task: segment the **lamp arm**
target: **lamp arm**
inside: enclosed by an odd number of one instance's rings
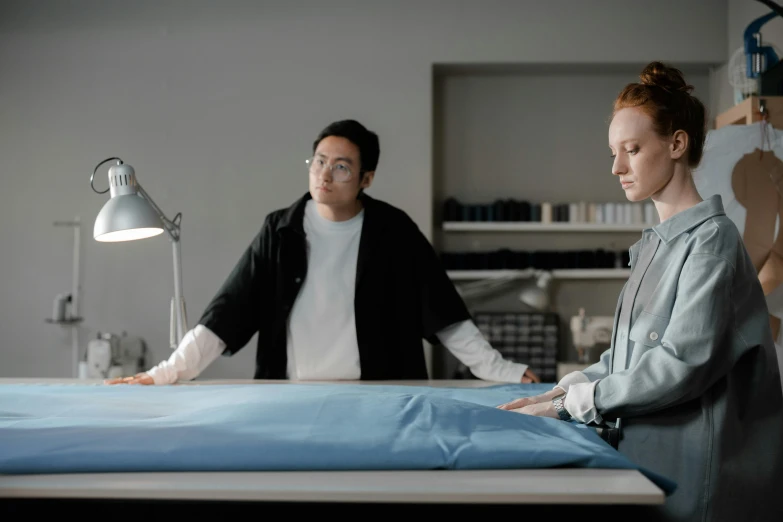
[[[138,193],[146,199],[160,217],[171,240],[172,244],[174,283],[174,296],[171,303],[170,318],[170,348],[173,350],[177,349],[188,329],[188,323],[185,302],[182,292],[181,257],[180,243],[181,219],[181,213],[177,214],[173,220],[168,219],[160,208],[151,198],[141,185],[137,183]]]
[[[179,242],[180,231],[181,213],[178,213],[173,220],[168,219],[160,208],[152,199],[149,195],[137,181],[137,186],[139,194],[143,196],[150,204],[159,216],[164,224],[164,226],[172,241]]]

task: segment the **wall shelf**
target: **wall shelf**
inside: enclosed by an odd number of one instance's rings
[[[656,224],[613,224],[591,223],[570,223],[510,222],[443,222],[443,230],[453,232],[578,232],[617,233],[634,232],[638,233]]]
[[[524,270],[457,270],[447,271],[448,276],[455,281],[481,280],[481,279],[504,278],[523,279],[532,277],[537,272],[529,268]],[[627,279],[630,275],[630,269],[613,269],[556,269],[551,271],[553,279],[568,279],[572,280],[581,279]]]
[[[777,127],[783,126],[783,96],[756,96],[755,95],[747,98],[743,101],[720,114],[715,119],[715,128],[718,129],[728,125],[747,125],[762,121],[762,117],[761,106],[764,105],[765,111],[768,115],[768,121],[772,126]]]
[[[76,325],[82,322],[84,318],[78,317],[73,317],[75,318],[70,318],[58,321],[48,318],[45,319],[45,322],[51,324],[65,325],[67,326]]]

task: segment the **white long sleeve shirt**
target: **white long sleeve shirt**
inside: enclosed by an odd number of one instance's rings
[[[595,387],[601,379],[597,379],[592,382],[582,371],[575,371],[566,375],[559,381],[555,387],[561,389],[566,395],[563,406],[574,419],[580,422],[586,423],[595,422],[600,424],[603,420],[596,408],[594,399]]]
[[[360,380],[361,374],[354,311],[354,289],[359,245],[364,215],[363,211],[347,221],[337,222],[323,218],[318,212],[314,201],[310,200],[306,206],[303,224],[308,242],[308,272],[289,316],[287,342],[287,375],[290,380]],[[491,347],[474,323],[469,320],[446,327],[436,335],[441,343],[478,378],[498,382],[519,382],[529,366],[504,359],[498,351]],[[171,357],[147,372],[157,384],[168,384],[194,378],[223,353],[226,345],[212,331],[201,324],[189,331]]]

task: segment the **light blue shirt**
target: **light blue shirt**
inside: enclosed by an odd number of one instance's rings
[[[565,407],[580,423],[614,424],[620,428],[619,450],[639,463],[678,482],[679,489],[663,509],[672,520],[711,520],[720,513],[721,519],[783,520],[783,510],[772,491],[783,492],[783,399],[779,366],[769,323],[769,312],[757,275],[735,224],[726,216],[718,194],[644,231],[642,237],[630,250],[632,272],[619,297],[611,346],[596,363],[583,371],[569,374],[558,385],[567,391]],[[781,518],[768,518],[774,508]]]

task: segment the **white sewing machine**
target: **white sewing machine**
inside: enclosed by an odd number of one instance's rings
[[[580,308],[578,316],[572,316],[571,321],[571,329],[574,347],[578,353],[579,363],[587,365],[598,361],[600,354],[608,348],[611,342],[611,338],[613,327],[614,317],[610,316],[585,316],[585,308]]]
[[[100,333],[88,343],[85,361],[80,362],[79,377],[83,379],[103,379],[134,375],[146,369],[147,346],[143,338],[127,335],[124,331],[121,337],[110,333]]]

